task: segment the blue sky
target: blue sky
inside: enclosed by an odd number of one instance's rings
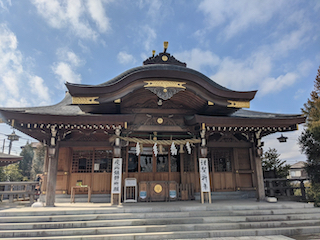
[[[250,110],[269,112],[300,114],[303,106],[312,91],[315,77],[320,63],[320,16],[320,1],[316,0],[201,0],[196,1],[170,0],[138,0],[134,1],[122,0],[74,0],[70,1],[48,0],[30,0],[20,1],[0,0],[0,107],[15,107],[49,105],[57,103],[63,99],[66,89],[63,83],[68,82],[88,84],[100,84],[133,67],[140,66],[145,59],[151,56],[152,50],[163,51],[163,41],[169,41],[168,51],[181,61],[186,62],[187,66],[201,72],[220,84],[231,89],[240,91],[259,90],[251,105]],[[265,148],[274,147],[281,153],[281,158],[291,163],[306,159],[300,153],[296,141],[302,130],[301,126],[299,131],[284,134],[289,137],[287,144],[279,144],[276,139],[280,134],[271,135],[265,138]],[[4,124],[0,124],[0,145],[11,130]],[[25,144],[28,138],[24,135],[22,140],[13,144],[13,153],[19,152],[19,146]]]

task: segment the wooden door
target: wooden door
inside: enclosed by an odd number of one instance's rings
[[[211,148],[210,151],[209,165],[209,169],[211,172],[211,187],[213,191],[234,191],[235,189],[234,177],[233,168],[233,158],[232,149],[219,149]]]

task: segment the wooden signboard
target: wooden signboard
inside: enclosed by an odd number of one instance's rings
[[[208,167],[208,159],[206,158],[199,158],[199,167],[200,177],[201,195],[201,202],[204,203],[205,194],[208,199],[209,203],[211,203],[211,198],[210,183]]]
[[[121,191],[122,165],[122,158],[113,158],[112,171],[112,176],[111,195],[111,204],[120,204],[121,202]]]
[[[150,189],[150,201],[166,201],[167,199],[167,193],[168,189],[167,182],[161,181],[151,181],[150,183],[149,181]]]
[[[137,202],[137,179],[135,178],[127,178],[125,179],[124,196],[124,202]]]

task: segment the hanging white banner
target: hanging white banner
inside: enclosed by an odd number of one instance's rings
[[[113,158],[112,171],[112,179],[111,194],[120,194],[121,192],[121,187],[122,169],[122,158]]]
[[[208,167],[208,158],[199,158],[199,166],[200,178],[201,192],[210,192],[210,183]]]

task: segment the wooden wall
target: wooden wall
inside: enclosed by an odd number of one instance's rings
[[[232,148],[232,160],[233,168],[231,172],[215,172],[213,168],[210,173],[211,187],[212,191],[225,191],[248,190],[254,190],[256,186],[251,148],[245,147],[240,148]],[[70,194],[71,187],[76,185],[78,180],[82,180],[82,184],[91,186],[92,190],[92,193],[96,194],[103,193],[103,194],[111,192],[111,173],[104,172],[94,173],[92,168],[92,173],[71,173],[72,155],[72,148],[66,147],[61,147],[59,151],[58,169],[56,191],[57,194]],[[197,154],[193,154],[191,161],[193,161],[194,169],[188,172],[184,171],[183,153],[180,156],[180,172],[153,172],[149,173],[141,172],[123,172],[123,183],[125,178],[136,178],[138,183],[141,181],[176,181],[178,184],[183,183],[185,184],[192,183],[194,187],[195,192],[200,192],[200,185],[198,167]],[[45,192],[45,183],[43,189]]]

